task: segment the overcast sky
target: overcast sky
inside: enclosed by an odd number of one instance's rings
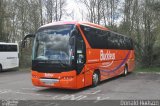
[[[67,0],[67,6],[66,7],[67,13],[71,13],[69,14],[73,13],[72,14],[71,16],[66,16],[61,20],[67,20],[65,19],[69,20],[73,20],[82,21],[82,13],[81,15],[82,11],[83,10],[83,12],[85,7],[82,5],[84,4],[78,3],[74,0]],[[84,18],[83,21],[86,21]],[[83,7],[83,9],[81,8]]]
[[[86,18],[87,10],[85,6],[83,6],[85,5],[79,2],[76,2],[76,0],[67,0],[67,6],[66,7],[67,13],[70,13],[70,16],[64,16],[62,19],[62,21],[66,20],[71,21],[71,20],[82,21],[88,21],[86,20],[87,16]],[[118,14],[120,15],[115,21],[117,25],[119,25],[122,19],[122,14]],[[124,0],[120,0],[120,4],[118,5],[120,7],[118,7],[119,9],[122,5],[123,7],[123,4]],[[82,17],[82,13],[83,11],[83,15]]]

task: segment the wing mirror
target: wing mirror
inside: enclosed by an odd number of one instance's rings
[[[22,43],[22,48],[25,48],[26,46],[27,40],[25,39],[30,38],[34,38],[35,36],[35,34],[28,34],[23,38]]]

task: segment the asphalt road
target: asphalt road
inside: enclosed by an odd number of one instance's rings
[[[78,100],[76,101],[83,100],[93,100],[96,102],[100,100],[122,100],[126,99],[128,100],[139,99],[143,99],[147,100],[148,99],[160,99],[160,74],[146,73],[136,73],[134,72],[125,77],[119,76],[121,77],[114,78],[103,82],[98,86],[94,88],[90,87],[80,90],[68,90],[62,89],[46,88],[36,87],[32,85],[30,72],[16,71],[9,71],[5,72],[1,72],[0,75],[0,100]]]

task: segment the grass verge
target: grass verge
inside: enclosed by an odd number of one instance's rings
[[[160,72],[160,67],[147,67],[149,68],[143,67],[137,67],[136,69],[135,67],[135,72]]]

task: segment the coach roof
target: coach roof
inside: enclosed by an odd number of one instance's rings
[[[40,28],[52,26],[57,25],[70,24],[80,25],[84,25],[93,27],[105,30],[107,30],[109,29],[100,25],[88,22],[74,21],[56,21],[58,22],[54,22],[41,26]]]

